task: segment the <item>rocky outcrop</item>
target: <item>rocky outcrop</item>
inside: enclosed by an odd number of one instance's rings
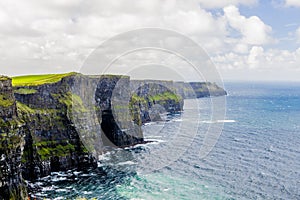
[[[187,82],[189,83],[181,82],[176,82],[175,85],[176,89],[177,87],[177,92],[185,99],[199,98],[206,97],[214,97],[227,95],[227,93],[223,88],[219,87],[216,83],[206,82]]]
[[[0,117],[3,119],[10,119],[16,116],[16,106],[15,99],[12,86],[11,80],[9,77],[1,76],[0,77],[0,104],[1,108],[0,113]]]
[[[134,116],[133,119],[137,124],[141,124],[152,121],[156,121],[161,120],[160,114],[164,113],[174,113],[179,112],[183,110],[183,105],[184,99],[196,98],[209,97],[214,97],[227,95],[226,91],[215,83],[205,82],[179,82],[156,80],[132,80],[130,83],[131,92],[132,94],[130,104],[131,111],[131,115]]]
[[[133,119],[137,124],[142,124],[148,122],[154,121],[158,121],[162,120],[161,115],[165,113],[172,113],[179,112],[183,110],[183,98],[177,90],[175,83],[171,81],[163,81],[151,80],[139,81],[135,80],[131,82],[131,92],[133,95],[131,96],[130,105],[131,115],[134,116]]]
[[[24,129],[23,122],[18,119],[17,114],[16,104],[11,83],[11,79],[7,77],[0,77],[0,199],[25,199],[27,194],[24,181],[22,177],[21,165],[21,161],[22,153],[24,146]]]

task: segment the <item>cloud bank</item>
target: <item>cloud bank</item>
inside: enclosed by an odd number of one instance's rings
[[[253,69],[268,69],[280,67],[285,63],[285,67],[291,69],[299,69],[299,49],[287,51],[268,47],[276,44],[277,39],[273,37],[273,28],[257,16],[245,16],[241,14],[238,5],[255,6],[259,2],[255,0],[229,0],[225,1],[213,0],[208,1],[204,0],[153,0],[149,1],[133,0],[110,1],[100,0],[83,1],[79,0],[61,0],[43,1],[36,0],[24,1],[11,0],[0,2],[0,51],[1,55],[0,60],[1,72],[10,75],[33,73],[42,73],[72,71],[78,70],[89,54],[102,42],[117,34],[134,29],[146,27],[156,27],[165,28],[177,31],[190,37],[202,46],[212,58],[220,70],[230,70],[238,68]],[[298,6],[298,1],[287,0],[286,4],[290,6]],[[300,27],[295,34],[300,42]],[[218,8],[216,11],[209,10]]]
[[[285,0],[285,5],[288,6],[300,7],[300,1],[298,0]]]

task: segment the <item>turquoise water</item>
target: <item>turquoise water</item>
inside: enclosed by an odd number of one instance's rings
[[[199,150],[203,142],[202,132],[209,124],[209,107],[210,99],[198,99],[197,103],[201,108],[201,119],[198,133],[188,145],[184,144],[175,145],[173,150],[166,148],[173,136],[179,128],[184,114],[180,115],[167,116],[167,122],[153,123],[143,127],[146,138],[155,142],[122,150],[118,149],[106,154],[100,159],[99,168],[82,172],[71,171],[56,173],[44,178],[33,184],[36,190],[32,195],[42,199],[74,199],[78,198],[113,199],[300,199],[300,150],[299,146],[300,140],[300,84],[292,83],[226,83],[225,87],[229,94],[227,98],[226,115],[223,131],[215,147],[205,159],[199,158]],[[146,172],[149,167],[159,166],[165,163],[169,165],[150,172]],[[194,100],[186,100],[185,105],[192,109],[196,105]],[[171,159],[170,155],[180,152],[176,161],[168,163]],[[186,128],[181,130],[189,135],[190,130]],[[148,157],[152,159],[147,162],[143,162]],[[156,156],[157,151],[163,156]]]

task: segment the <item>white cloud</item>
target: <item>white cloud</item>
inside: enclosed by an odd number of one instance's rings
[[[3,61],[0,66],[11,66],[7,69],[3,69],[4,73],[18,73],[21,67],[39,70],[33,66],[45,64],[39,62],[52,61],[53,68],[44,68],[50,71],[56,69],[53,65],[58,65],[64,67],[62,63],[70,63],[65,66],[65,70],[76,70],[83,62],[90,51],[98,46],[103,41],[115,35],[126,31],[143,27],[157,27],[166,28],[178,31],[191,37],[204,46],[207,50],[216,51],[222,49],[224,39],[226,31],[226,27],[222,17],[218,17],[214,16],[209,12],[199,7],[199,2],[194,0],[189,1],[181,0],[177,1],[173,0],[153,0],[149,1],[131,0],[114,1],[99,0],[83,1],[79,0],[73,1],[47,1],[41,2],[37,0],[23,1],[12,0],[1,2],[0,10],[0,37],[3,48],[0,49],[0,53]],[[19,63],[25,63],[32,66],[27,66]]]
[[[270,49],[266,50],[261,46],[253,46],[250,50],[248,54],[228,53],[221,55],[215,56],[212,58],[218,68],[223,70],[230,69],[247,69],[267,71],[280,70],[293,70],[300,71],[300,48],[294,51],[281,50],[275,49]]]
[[[238,43],[234,46],[233,50],[234,52],[242,54],[247,53],[249,50],[249,45],[248,45],[244,43]]]
[[[248,18],[245,18],[247,17],[241,15],[238,8],[234,6],[228,6],[224,8],[224,14],[226,18],[228,21],[230,27],[237,31],[241,34],[242,38],[241,42],[251,45],[259,45],[266,44],[272,42],[272,37],[271,39],[270,35],[272,31],[272,28],[264,23],[261,19],[256,16],[252,16]]]
[[[300,1],[298,0],[285,0],[285,5],[288,6],[300,7]]]
[[[275,40],[271,37],[272,28],[266,24],[257,16],[246,17],[241,14],[237,6],[242,5],[250,6],[257,4],[257,0],[160,0],[148,0],[144,1],[138,0],[94,0],[84,1],[80,0],[50,1],[31,0],[25,1],[12,0],[0,2],[0,63],[1,73],[9,74],[36,73],[42,73],[78,70],[90,52],[105,40],[117,34],[134,29],[145,27],[160,27],[174,30],[187,35],[204,47],[207,52],[211,55],[219,68],[226,69],[268,69],[282,67],[298,69],[300,65],[300,50],[294,51],[286,51],[266,48],[266,45],[271,43]],[[213,14],[208,8],[224,8],[224,13]],[[300,42],[300,26],[296,34]]]
[[[300,26],[296,31],[296,39],[299,44],[300,42]]]
[[[233,5],[246,5],[248,6],[257,4],[258,1],[256,0],[199,0],[200,5],[206,8],[222,8],[226,6]]]
[[[264,59],[264,49],[260,46],[255,46],[251,48],[247,61],[247,63],[250,69],[251,68],[256,68],[260,67],[260,65]]]

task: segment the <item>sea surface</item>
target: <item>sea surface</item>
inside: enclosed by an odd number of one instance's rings
[[[247,83],[236,82],[232,83],[225,83],[225,88],[229,94],[226,98],[226,117],[216,120],[211,120],[211,99],[185,100],[185,109],[182,113],[164,116],[167,121],[147,124],[143,128],[146,139],[153,142],[125,149],[115,149],[101,156],[97,169],[79,172],[73,171],[54,173],[50,176],[43,178],[32,184],[37,190],[31,194],[39,199],[117,199],[132,200],[143,199],[147,200],[164,199],[269,199],[300,199],[300,83]],[[199,154],[207,128],[216,123],[223,125],[223,130],[214,147],[207,156],[203,158]],[[184,115],[194,111],[200,116],[192,120]]]

